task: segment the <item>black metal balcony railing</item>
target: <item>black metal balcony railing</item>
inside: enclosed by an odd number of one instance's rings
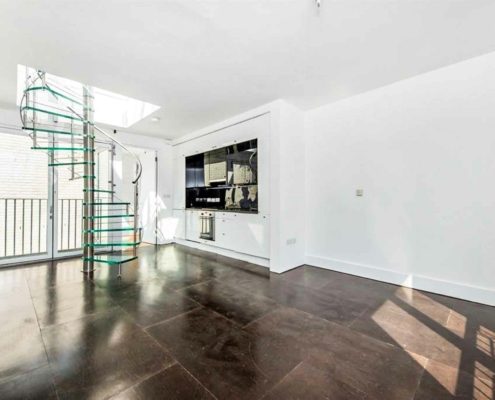
[[[61,251],[76,250],[82,248],[81,239],[82,241],[82,215],[83,199],[58,199],[58,213],[59,217],[58,226],[58,250]]]
[[[43,198],[0,198],[0,258],[41,254],[47,251],[48,200]],[[82,227],[81,223],[83,199],[58,199],[57,209],[59,217],[57,227],[58,251],[65,251],[81,249],[81,235]]]
[[[47,210],[47,199],[33,198],[0,198],[0,224],[1,228],[0,237],[0,257],[7,257],[24,255],[42,253],[46,252],[46,232]]]

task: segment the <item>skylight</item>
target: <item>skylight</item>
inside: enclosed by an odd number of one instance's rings
[[[127,128],[142,120],[159,109],[159,106],[115,93],[99,88],[93,87],[94,101],[94,118],[95,122],[114,126],[118,127]],[[67,89],[72,93],[79,98],[82,96],[82,83],[53,75],[47,73],[46,76],[50,83],[56,87]],[[17,105],[19,105],[26,85],[26,76],[36,76],[36,69],[18,64],[17,73]]]

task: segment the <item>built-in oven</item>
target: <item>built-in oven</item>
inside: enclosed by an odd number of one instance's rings
[[[215,241],[215,217],[214,212],[204,211],[206,212],[200,212],[200,229],[201,227],[200,234],[200,239]]]

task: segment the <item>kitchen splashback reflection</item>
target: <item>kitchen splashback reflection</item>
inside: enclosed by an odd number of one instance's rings
[[[257,139],[248,141],[188,157],[186,157],[186,208],[203,208],[224,210],[258,212],[258,189],[257,180],[258,162]]]

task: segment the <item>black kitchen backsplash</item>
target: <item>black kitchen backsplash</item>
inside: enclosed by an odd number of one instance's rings
[[[223,210],[258,212],[258,191],[257,178],[258,162],[257,139],[248,141],[203,153],[186,157],[186,208],[203,208]]]

